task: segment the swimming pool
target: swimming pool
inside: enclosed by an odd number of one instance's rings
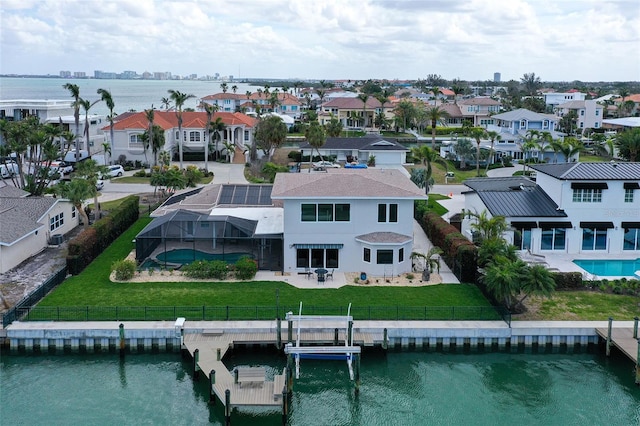
[[[175,249],[160,253],[156,256],[157,262],[167,262],[175,264],[188,264],[197,260],[223,260],[229,263],[235,263],[242,257],[247,256],[253,258],[253,254],[244,252],[228,253],[209,253],[198,250],[190,249]]]
[[[600,276],[634,276],[635,272],[640,270],[640,258],[636,259],[620,260],[608,260],[602,259],[594,260],[582,259],[572,261],[581,268],[592,274]]]

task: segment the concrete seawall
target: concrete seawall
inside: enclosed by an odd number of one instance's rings
[[[170,321],[76,322],[15,322],[5,329],[5,343],[12,351],[21,352],[39,351],[104,352],[119,349],[120,342],[119,325],[124,324],[125,346],[129,352],[166,351],[180,351],[182,334],[210,332],[229,334],[257,332],[272,333],[275,345],[277,325],[275,321],[232,321],[224,322],[186,321],[181,327]],[[608,321],[552,321],[538,322],[534,321],[512,322],[511,327],[500,321],[354,321],[354,331],[375,333],[381,335],[387,330],[388,346],[394,348],[423,348],[449,350],[466,347],[474,348],[479,347],[564,347],[585,346],[600,342],[595,328],[607,327]],[[323,328],[323,324],[314,324],[314,330],[330,332],[335,331],[335,321]],[[614,328],[633,327],[633,321],[619,321],[613,323]],[[282,340],[287,340],[287,323],[282,321]],[[384,341],[374,341],[374,345],[383,346]]]

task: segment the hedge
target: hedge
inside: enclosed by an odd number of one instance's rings
[[[139,196],[129,196],[124,199],[120,205],[110,212],[108,216],[100,219],[85,229],[75,238],[69,242],[67,261],[68,273],[76,275],[86,268],[93,260],[123,232],[129,228],[139,217]]]

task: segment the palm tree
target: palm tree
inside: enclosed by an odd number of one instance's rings
[[[84,201],[93,196],[97,189],[89,181],[84,179],[75,178],[68,182],[63,181],[56,186],[55,192],[67,199],[73,204],[78,212],[82,216],[84,227],[87,227],[89,223],[88,215],[83,207]]]
[[[305,138],[311,147],[310,164],[313,160],[313,149],[315,148],[318,153],[322,162],[324,160],[319,150],[326,142],[326,134],[324,128],[316,121],[312,121],[305,131]],[[310,166],[309,172],[311,172],[311,168]]]
[[[320,107],[323,103],[323,101],[326,95],[326,90],[322,89],[316,89],[315,92],[318,96],[320,101]]]
[[[222,89],[223,93],[225,93],[225,95],[228,89],[228,85],[225,81],[224,83],[220,84],[220,88]]]
[[[205,171],[208,175],[209,148],[209,145],[211,141],[211,124],[213,115],[218,111],[218,104],[212,105],[213,104],[204,103],[204,108],[207,115],[206,135],[204,147],[205,155]]]
[[[614,140],[610,138],[607,138],[604,134],[600,133],[596,133],[592,134],[593,148],[596,154],[605,157],[612,158],[614,154],[615,146]]]
[[[502,258],[500,258],[489,264],[485,269],[483,280],[489,292],[498,300],[502,301],[508,309],[514,307],[514,296],[520,292],[520,283],[526,278],[525,274],[526,264],[520,260],[512,261]]]
[[[110,127],[110,152],[112,152],[114,145],[114,123],[115,115],[114,111],[115,105],[111,93],[105,89],[100,88],[96,92],[101,96],[101,100],[105,102],[109,110],[109,114],[106,119],[109,121]]]
[[[465,88],[461,85],[457,84],[453,84],[451,88],[451,89],[454,93],[454,104],[458,105],[457,104],[457,102],[459,95],[464,94],[465,90]]]
[[[102,145],[103,151],[105,154],[105,160],[110,160],[111,155],[112,153],[111,149],[111,145],[107,142],[103,142]],[[110,164],[110,161],[107,161],[108,164]]]
[[[234,94],[236,94],[237,90],[238,90],[238,86],[237,85],[233,85],[231,88]]]
[[[439,108],[441,107],[434,106],[426,109],[426,116],[427,120],[431,123],[432,135],[432,139],[431,148],[435,150],[435,144],[436,128],[438,123],[443,124],[443,126],[445,121],[449,116],[446,110]]]
[[[171,105],[171,99],[167,97],[162,97],[161,99],[161,103],[165,110],[167,111],[170,109]]]
[[[230,158],[231,152],[235,147],[235,145],[234,143],[230,141],[224,140],[223,143],[223,145],[226,149],[226,161],[229,162],[232,160]]]
[[[179,91],[169,89],[168,92],[172,101],[174,102],[176,109],[176,114],[178,122],[178,136],[179,158],[180,170],[184,169],[183,168],[183,155],[182,136],[182,108],[184,104],[187,100],[191,98],[195,98],[195,95],[191,94],[186,94]]]
[[[490,145],[489,158],[491,161],[487,161],[486,167],[485,170],[485,174],[487,174],[490,163],[492,162],[494,154],[494,147],[495,141],[499,141],[502,140],[502,137],[498,132],[494,131],[487,131],[486,134],[488,138],[489,136],[490,141]]]
[[[287,127],[280,117],[275,115],[271,115],[261,120],[260,120],[256,127],[254,139],[260,148],[261,148],[264,154],[268,156],[268,161],[271,161],[271,157],[274,149],[278,148],[286,140],[287,132]]]
[[[213,135],[214,145],[214,151],[218,152],[218,140],[222,139],[221,133],[225,131],[226,126],[221,117],[216,117],[213,121],[209,123],[210,133],[211,131]]]
[[[571,158],[585,151],[585,147],[582,142],[573,137],[566,137],[560,145],[560,150],[565,158],[565,162],[570,162]]]
[[[478,214],[477,212],[465,211],[465,217],[476,220],[470,224],[470,228],[476,233],[480,244],[485,241],[497,239],[505,241],[503,234],[510,229],[510,225],[508,225],[504,216],[495,216],[489,217],[487,210],[484,210]]]
[[[433,174],[432,165],[435,162],[443,165],[447,169],[448,165],[444,159],[434,150],[425,145],[422,145],[411,148],[411,154],[414,159],[419,161],[419,162],[426,167],[424,169],[414,168],[411,169],[411,180],[420,188],[424,188],[427,195],[430,188],[434,183],[432,175]]]
[[[90,139],[89,134],[90,126],[88,116],[90,108],[101,100],[97,100],[93,102],[87,101],[89,100],[80,99],[79,102],[85,112],[85,125],[84,129],[86,148],[87,152],[89,156],[91,155],[90,146]],[[78,161],[79,152],[80,151],[76,150],[76,158]]]
[[[145,114],[148,121],[148,137],[144,145],[144,150],[145,160],[148,164],[147,157],[147,151],[150,146],[153,145],[153,138],[154,134],[153,133],[155,114],[155,109],[152,103],[150,110],[145,110]]]
[[[542,85],[540,78],[541,77],[537,77],[534,72],[530,73],[525,73],[521,79],[521,82],[527,95],[531,96],[535,96],[538,90]]]
[[[67,83],[62,86],[70,92],[71,96],[74,100],[73,105],[74,110],[75,130],[75,134],[77,138],[80,133],[79,127],[80,105],[79,100],[80,102],[80,93],[79,95],[80,90],[78,85],[70,83]],[[76,161],[79,161],[80,154],[77,146],[75,146],[76,150]]]
[[[357,97],[363,104],[363,115],[362,113],[363,121],[363,130],[365,130],[367,122],[366,111],[366,104],[369,98],[369,94],[360,93]]]
[[[417,262],[423,263],[424,261],[423,279],[429,280],[429,275],[436,270],[438,274],[440,271],[440,261],[439,257],[444,251],[438,247],[435,246],[430,248],[426,254],[418,252],[412,252],[410,256],[412,262],[419,261]]]
[[[80,179],[89,183],[90,187],[89,191],[94,198],[95,219],[100,219],[100,204],[99,206],[96,187],[96,183],[100,176],[106,172],[106,167],[98,165],[98,163],[94,160],[88,160],[80,163],[77,168],[76,175],[73,180]]]
[[[634,128],[629,130],[623,131],[617,134],[615,139],[615,143],[621,157],[633,162],[637,161],[640,156],[640,128]]]
[[[480,156],[480,149],[481,139],[486,138],[487,135],[484,129],[474,127],[469,134],[476,140],[476,176],[480,178],[480,170],[479,166]]]
[[[159,161],[158,158],[159,154],[165,143],[164,130],[159,126],[154,124],[151,133],[147,129],[141,136],[145,149],[145,157],[146,155],[146,151],[149,147],[151,148],[154,160],[154,165],[157,166]],[[166,151],[161,151],[167,154]],[[153,173],[153,168],[150,172]]]
[[[434,101],[434,106],[437,106],[437,98],[438,94],[441,94],[442,92],[440,88],[436,86],[435,86],[431,88],[431,91],[433,95]]]
[[[460,169],[466,169],[466,161],[473,156],[473,151],[474,151],[471,140],[467,138],[459,138],[455,144],[455,150],[456,154],[460,161]]]
[[[332,115],[330,121],[326,124],[325,125],[326,132],[329,137],[339,137],[342,132],[343,128],[343,125],[341,121],[336,117]]]

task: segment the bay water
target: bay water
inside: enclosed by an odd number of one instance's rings
[[[81,97],[92,102],[101,98],[96,91],[101,88],[110,91],[115,105],[114,111],[119,114],[132,110],[141,111],[152,108],[159,109],[164,108],[161,102],[162,98],[169,97],[168,90],[174,90],[189,94],[193,94],[196,98],[188,99],[182,108],[196,108],[201,98],[211,94],[222,93],[221,81],[179,80],[122,80],[100,79],[26,78],[0,77],[0,100],[16,100],[20,99],[37,100],[71,100],[70,92],[62,87],[65,83],[69,83],[78,85]],[[232,93],[231,86],[237,86],[237,94],[243,95],[248,91],[254,92],[263,86],[253,86],[246,83],[228,82],[228,93]],[[109,111],[104,102],[99,102],[91,108],[90,113],[107,116]]]
[[[389,352],[365,351],[362,358],[360,395],[356,396],[344,361],[301,361],[301,378],[295,381],[288,424],[293,425],[623,425],[640,425],[640,389],[634,385],[631,361],[615,353],[609,359],[598,353],[497,353]],[[225,424],[222,404],[209,405],[208,382],[203,376],[198,382],[192,379],[190,359],[184,359],[177,353],[131,354],[121,361],[116,353],[76,355],[15,355],[4,353],[0,362],[0,423],[5,424],[46,425],[190,425]],[[225,361],[228,367],[266,365],[269,378],[281,371],[287,360],[273,351],[235,350]],[[256,409],[232,412],[232,425],[281,425],[281,413]]]

